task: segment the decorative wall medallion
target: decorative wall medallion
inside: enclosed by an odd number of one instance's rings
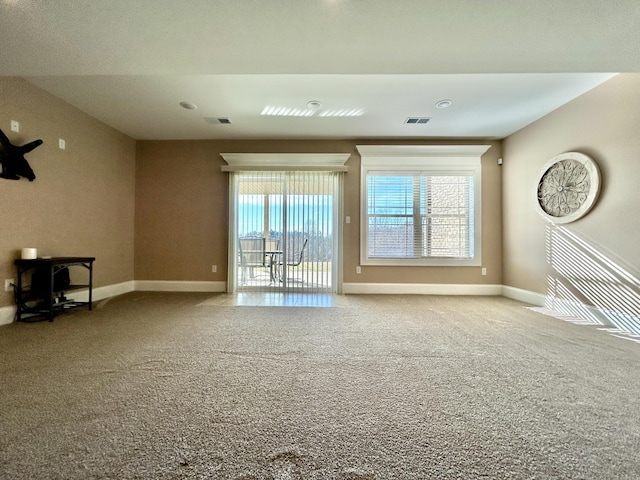
[[[552,159],[543,167],[537,188],[537,205],[539,213],[548,220],[554,223],[569,223],[582,217],[592,208],[600,192],[600,172],[595,162],[589,156],[576,152],[569,152],[557,156]]]

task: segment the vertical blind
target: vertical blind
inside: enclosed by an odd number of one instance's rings
[[[318,293],[333,292],[333,278],[335,233],[334,228],[334,210],[336,206],[337,181],[339,173],[324,171],[249,171],[233,173],[235,197],[235,231],[238,240],[237,291],[300,291]],[[263,239],[264,251],[259,259],[247,257],[240,250],[242,245],[249,244],[248,239]]]

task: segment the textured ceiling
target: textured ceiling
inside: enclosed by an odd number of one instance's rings
[[[136,138],[242,138],[441,137],[505,137],[610,77],[599,73],[640,71],[639,1],[475,0],[306,0],[235,1],[199,0],[137,0],[128,2],[112,0],[0,0],[0,74],[23,76],[97,118]],[[309,100],[321,100],[324,109],[359,108],[365,113],[358,118],[280,118],[259,116],[264,106],[274,104],[303,109]],[[407,116],[432,116],[429,124],[408,126],[403,123]],[[230,117],[232,125],[208,125],[204,117]],[[433,103],[443,98],[453,99],[453,106],[446,110],[436,110]],[[188,112],[177,105],[181,101],[194,102],[200,108]]]

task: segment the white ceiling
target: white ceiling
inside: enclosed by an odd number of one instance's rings
[[[610,72],[640,72],[640,3],[636,0],[380,0],[98,0],[0,0],[0,75],[19,75],[136,139],[317,138],[394,138],[466,137],[503,138],[611,77]],[[312,117],[266,117],[259,114],[268,105],[305,109],[309,100],[322,101],[322,108]],[[324,110],[362,108],[363,116],[338,118],[320,117]],[[433,117],[426,125],[404,125],[408,116]],[[232,125],[209,125],[204,117],[228,117]],[[454,102],[449,109],[435,109],[435,101],[447,98]],[[189,111],[179,107],[181,101],[194,102],[199,109]]]

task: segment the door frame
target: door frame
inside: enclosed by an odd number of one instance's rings
[[[227,293],[238,293],[238,263],[237,259],[238,245],[238,201],[239,179],[238,171],[282,172],[300,170],[291,168],[263,168],[256,170],[245,167],[241,169],[226,169],[229,173],[229,220]],[[339,174],[334,177],[332,209],[332,227],[333,243],[331,279],[331,293],[342,294],[343,276],[343,238],[344,188],[344,175]],[[346,168],[339,169],[315,168],[304,169],[311,171],[330,171],[345,172]],[[300,289],[300,293],[305,293],[304,289]]]

